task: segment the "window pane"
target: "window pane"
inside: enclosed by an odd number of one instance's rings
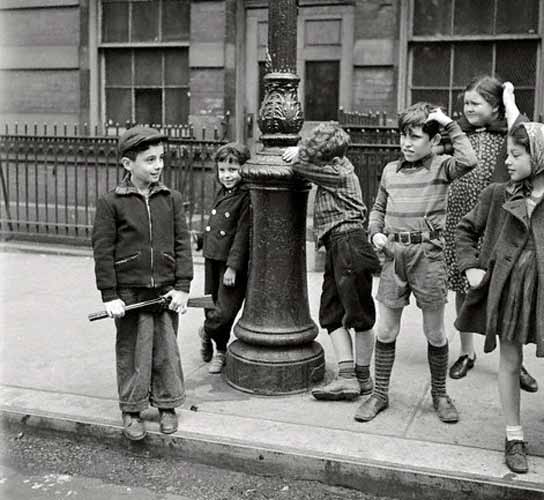
[[[515,92],[516,103],[521,113],[525,114],[531,119],[535,119],[534,112],[534,90],[524,90],[516,89]]]
[[[466,86],[473,77],[482,74],[492,74],[492,45],[488,43],[468,44],[463,43],[455,45],[454,52],[454,68],[453,85],[462,87]]]
[[[130,89],[106,89],[106,121],[112,120],[115,123],[119,123],[124,124],[127,120],[131,122],[131,93]]]
[[[162,72],[161,51],[150,49],[139,49],[134,51],[135,57],[135,85],[161,85],[162,81]]]
[[[141,2],[142,1],[132,3],[132,41],[159,41],[158,28],[158,0],[148,0]]]
[[[511,41],[507,42],[501,42],[496,44],[496,73],[503,79],[512,81],[515,86],[534,86],[536,77],[536,61],[537,43],[530,41]]]
[[[413,90],[411,94],[412,94],[411,103],[414,103],[422,101],[431,103],[431,104],[442,107],[450,113],[449,106],[449,92],[444,90],[430,90],[426,89],[424,90]]]
[[[135,113],[136,122],[140,124],[162,124],[162,91],[159,89],[135,89]]]
[[[430,44],[426,45],[419,45],[414,48],[413,53],[413,86],[449,86],[450,62],[450,49],[449,45],[443,44]]]
[[[311,62],[306,62],[305,70],[305,107],[304,111],[306,120],[314,121],[336,120],[338,112],[339,78],[339,61],[313,61]]]
[[[446,35],[451,33],[451,10],[452,0],[414,0],[414,7],[413,35]]]
[[[452,113],[451,117],[456,120],[460,118],[463,114],[464,100],[464,88],[466,85],[462,88],[457,88],[453,89],[452,94]],[[468,84],[468,80],[466,83]]]
[[[166,124],[184,124],[188,123],[189,107],[189,102],[188,89],[165,89],[165,109],[166,119],[165,117]]]
[[[102,42],[124,42],[128,41],[128,2],[104,2],[102,5]]]
[[[106,86],[121,85],[131,85],[131,52],[128,50],[108,50],[106,53]]]
[[[492,34],[493,26],[493,18],[494,0],[455,0],[454,30],[454,34],[464,35],[479,34]]]
[[[189,85],[188,49],[175,49],[173,50],[165,50],[165,85]]]
[[[536,33],[538,28],[538,21],[539,15],[538,0],[498,0],[496,34],[513,33]]]
[[[190,2],[187,0],[163,0],[162,25],[162,37],[163,41],[170,41],[189,40],[190,32]]]

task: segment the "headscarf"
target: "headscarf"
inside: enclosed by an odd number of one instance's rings
[[[520,181],[510,182],[507,188],[507,192],[510,196],[510,198],[515,197],[520,195],[526,197],[530,195],[532,190],[532,182],[535,177],[544,173],[544,124],[533,122],[525,122],[521,124],[525,129],[529,138],[529,143],[531,167],[532,172],[530,176]]]

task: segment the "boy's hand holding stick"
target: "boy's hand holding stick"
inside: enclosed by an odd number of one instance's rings
[[[124,312],[155,305],[160,305],[165,306],[170,302],[170,297],[162,296],[157,298],[128,305],[124,307]],[[214,308],[214,303],[211,295],[204,295],[202,296],[189,297],[187,303],[187,307],[200,308]],[[89,321],[94,321],[111,317],[106,310],[89,314],[88,317]]]

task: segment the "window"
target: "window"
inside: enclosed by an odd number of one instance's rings
[[[412,17],[411,21],[412,31],[408,41],[410,66],[408,91],[410,103],[425,100],[443,106],[451,113],[461,113],[462,106],[458,96],[472,78],[483,73],[494,75],[513,82],[516,88],[516,100],[520,109],[531,118],[536,114],[535,109],[537,70],[537,57],[542,37],[538,34],[539,0],[518,0],[514,2],[507,0],[413,0],[411,6]]]
[[[340,66],[339,61],[307,61],[305,64],[305,94],[304,116],[306,121],[319,121],[336,120],[338,114],[339,92],[339,70]]]
[[[106,123],[119,123],[132,122],[154,124],[179,124],[188,122],[189,106],[189,76],[188,43],[190,32],[190,0],[101,0],[101,50],[104,80],[103,85],[104,114]]]

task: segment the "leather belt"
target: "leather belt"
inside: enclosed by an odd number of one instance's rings
[[[432,231],[410,231],[394,233],[388,235],[392,237],[392,241],[399,242],[405,244],[419,244],[426,240],[430,240],[438,238],[442,235],[440,230],[434,230]]]

